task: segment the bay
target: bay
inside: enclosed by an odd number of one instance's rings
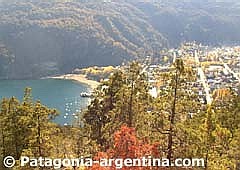
[[[89,103],[90,98],[83,98],[79,96],[81,92],[89,91],[91,89],[87,85],[77,82],[69,80],[45,79],[41,79],[39,80],[0,80],[0,100],[4,97],[9,98],[13,96],[21,100],[22,100],[24,93],[24,88],[28,87],[32,88],[32,94],[34,101],[39,100],[45,105],[51,108],[57,109],[60,113],[58,117],[54,121],[61,125],[71,125],[75,120],[80,118],[75,113],[80,111],[86,107]]]

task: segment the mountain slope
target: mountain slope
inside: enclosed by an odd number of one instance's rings
[[[39,77],[51,74],[68,72],[77,67],[83,67],[93,65],[119,64],[125,59],[133,59],[144,55],[145,50],[149,55],[154,51],[160,51],[167,43],[163,36],[150,26],[143,13],[131,4],[114,2],[115,3],[67,1],[37,1],[24,0],[20,1],[5,1],[1,3],[0,11],[0,38],[15,56],[15,61],[11,66],[11,70],[8,76],[12,78]]]
[[[240,2],[236,0],[218,0],[220,1],[212,0],[173,0],[169,1],[161,0],[149,0],[148,2],[128,0],[133,4],[139,9],[143,11],[148,18],[148,20],[154,28],[160,32],[168,40],[170,45],[176,47],[182,42],[187,41],[195,41],[209,45],[236,44],[240,44],[240,19],[239,21],[240,13]]]
[[[0,0],[0,43],[8,52],[12,56],[6,58],[0,47],[0,62],[5,66],[4,69],[0,69],[0,78],[23,78],[40,77],[53,74],[70,72],[75,68],[83,67],[93,65],[113,65],[120,64],[122,61],[134,59],[148,55],[152,55],[155,57],[160,57],[160,51],[164,48],[177,46],[181,43],[187,41],[194,41],[209,45],[240,44],[240,2],[236,0],[208,0],[204,1],[200,0],[173,0],[169,1],[163,0],[20,0]]]

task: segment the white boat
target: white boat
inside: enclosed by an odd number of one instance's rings
[[[81,92],[80,95],[82,97],[93,97],[93,93],[91,92]]]

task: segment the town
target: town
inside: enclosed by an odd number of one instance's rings
[[[146,72],[148,76],[148,80],[152,88],[150,92],[153,97],[157,97],[158,93],[160,89],[165,88],[165,85],[159,85],[159,73],[168,72],[172,64],[178,59],[182,59],[184,62],[186,67],[192,67],[196,74],[197,79],[192,82],[187,82],[188,86],[191,89],[190,92],[198,92],[198,100],[203,104],[211,104],[213,98],[219,90],[224,89],[230,89],[236,92],[239,92],[240,76],[240,46],[232,47],[220,47],[222,48],[204,46],[193,43],[186,43],[177,49],[171,49],[164,53],[162,59],[154,61],[151,57],[148,56],[145,61]]]

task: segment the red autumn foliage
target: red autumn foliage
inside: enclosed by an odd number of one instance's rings
[[[136,132],[134,128],[130,128],[126,126],[122,126],[121,129],[114,134],[114,148],[110,149],[106,152],[100,152],[95,156],[95,160],[108,159],[115,159],[113,160],[120,159],[140,159],[143,157],[149,158],[147,157],[151,155],[151,158],[160,158],[160,160],[163,156],[159,151],[159,143],[150,144],[145,140],[139,140],[136,136]],[[184,170],[194,170],[194,168],[189,167],[191,168],[170,167],[158,167],[148,166],[142,167],[138,166],[124,167],[118,167],[114,165],[114,161],[113,161],[111,166],[101,166],[98,164],[94,164],[91,168],[90,166],[89,170],[115,170],[119,169],[124,170]]]
[[[153,144],[149,144],[140,140],[137,139],[135,130],[134,128],[130,128],[126,126],[122,126],[121,129],[114,134],[114,148],[105,152],[99,152],[95,158],[97,160],[104,159],[102,158],[108,159],[112,158],[113,159],[124,159],[128,158],[133,159],[145,157],[151,156],[153,158],[160,158],[161,156],[158,150],[159,144],[157,143]],[[114,170],[118,169],[125,170],[152,170],[154,169],[163,170],[167,168],[153,167],[136,167],[127,167],[117,168],[114,164],[110,167],[104,167],[97,164],[90,168],[90,170]]]

